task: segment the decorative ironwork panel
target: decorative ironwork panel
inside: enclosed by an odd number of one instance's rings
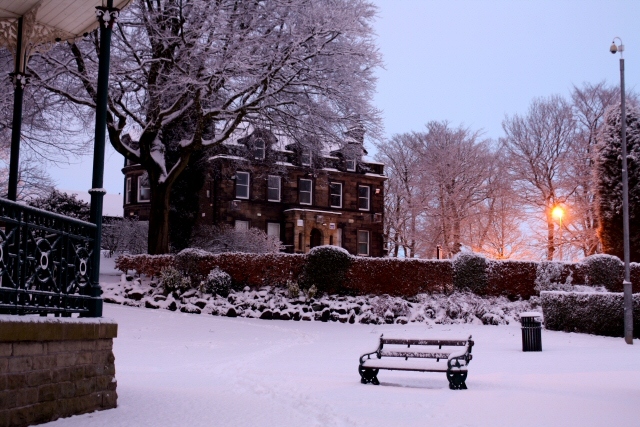
[[[8,314],[42,314],[52,313],[69,317],[72,313],[89,314],[91,306],[100,298],[90,296],[91,255],[94,248],[95,225],[87,222],[27,206],[4,199],[0,199],[0,313]]]

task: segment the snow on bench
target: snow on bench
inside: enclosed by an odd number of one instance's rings
[[[360,358],[359,371],[361,378],[361,383],[365,384],[370,383],[379,385],[377,375],[380,369],[410,371],[433,372],[445,372],[448,380],[450,389],[467,389],[465,382],[468,371],[468,364],[472,358],[471,351],[474,344],[470,335],[468,339],[421,339],[387,338],[381,335],[378,347],[375,351],[363,354]],[[418,348],[411,349],[411,346],[418,346]],[[372,359],[372,354],[377,357]]]

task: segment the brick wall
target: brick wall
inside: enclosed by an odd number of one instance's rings
[[[117,401],[114,358],[112,350],[113,339],[117,334],[117,324],[104,319],[79,319],[0,315],[0,427],[15,427],[43,423],[63,417],[116,407]]]

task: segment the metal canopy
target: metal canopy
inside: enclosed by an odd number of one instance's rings
[[[106,5],[106,1],[100,0],[0,0],[0,47],[8,48],[15,54],[18,42],[18,20],[22,17],[24,22],[22,55],[27,57],[36,51],[45,50],[57,41],[74,39],[80,37],[96,28],[100,24],[96,17],[96,7]],[[122,9],[132,0],[113,0],[113,7]]]

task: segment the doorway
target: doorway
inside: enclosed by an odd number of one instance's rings
[[[319,229],[315,228],[314,227],[311,231],[310,236],[310,248],[315,248],[313,247],[319,246],[323,244],[323,237],[322,233]]]

